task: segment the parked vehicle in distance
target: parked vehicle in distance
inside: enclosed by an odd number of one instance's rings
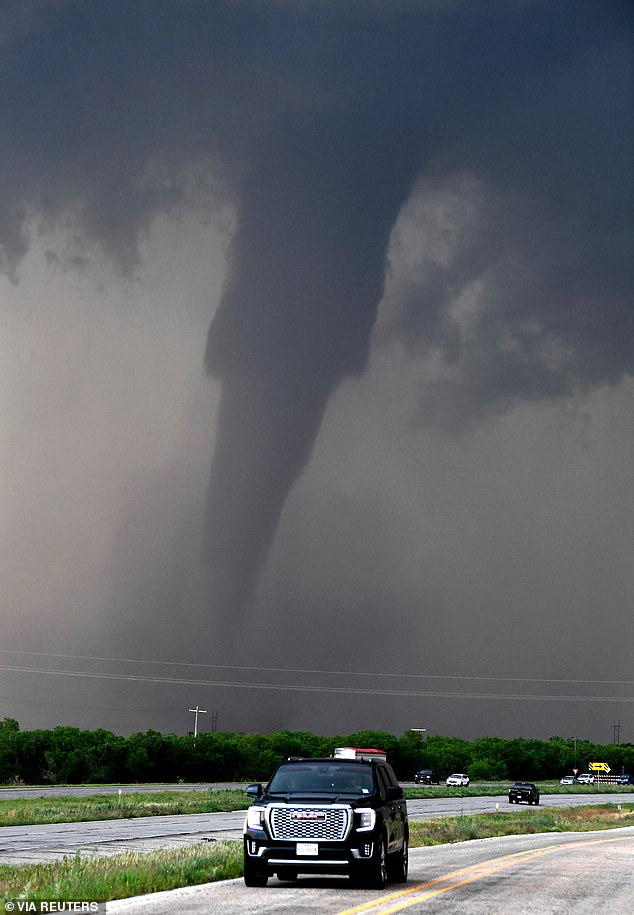
[[[577,779],[573,776],[565,776],[560,779],[560,785],[564,786],[565,785],[573,785],[577,783]]]
[[[414,774],[414,782],[417,784],[440,784],[440,780],[437,772],[432,769],[422,769]]]
[[[585,773],[577,776],[577,783],[580,784],[593,785],[595,782],[595,776],[589,773]]]
[[[509,803],[515,803],[526,802],[530,805],[539,805],[540,801],[540,792],[537,786],[533,783],[518,781],[508,790],[508,795]]]
[[[279,766],[266,787],[259,784],[250,785],[246,791],[252,803],[248,810],[244,828],[244,881],[247,886],[266,886],[269,876],[275,873],[280,880],[296,880],[299,873],[347,874],[354,884],[382,890],[388,880],[403,884],[407,879],[409,838],[407,808],[403,792],[390,765],[370,751],[360,758],[290,758]]]
[[[622,785],[634,785],[634,775],[630,774],[623,774],[617,777],[617,784]]]
[[[446,786],[468,787],[470,783],[468,775],[463,773],[455,773],[446,778]]]

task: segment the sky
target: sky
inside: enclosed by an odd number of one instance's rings
[[[23,729],[60,726],[187,733],[200,706],[199,728],[237,731],[308,730],[331,735],[372,728],[399,734],[412,727],[471,739],[483,735],[634,740],[634,410],[634,330],[632,292],[632,11],[626,2],[407,0],[108,0],[5,0],[0,7],[0,169],[4,179],[0,201],[0,717],[16,717]]]

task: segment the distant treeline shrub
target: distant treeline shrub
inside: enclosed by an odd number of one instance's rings
[[[467,771],[473,780],[525,779],[538,780],[556,778],[572,770],[574,759],[573,740],[556,737],[546,740],[486,737],[470,741],[458,738],[430,735],[423,739],[416,733],[407,730],[401,737],[382,731],[365,731],[325,738],[308,732],[281,731],[267,734],[199,733],[195,741],[192,735],[180,736],[149,730],[126,738],[102,729],[90,731],[72,727],[57,727],[51,730],[21,731],[17,721],[6,717],[0,724],[0,784],[89,784],[163,782],[266,781],[278,763],[290,756],[329,756],[336,746],[376,747],[385,750],[400,780],[409,780],[419,768],[435,768],[442,777],[455,771]],[[634,771],[634,744],[598,745],[577,738],[576,755],[578,768],[586,770],[590,761],[606,761],[616,773]]]

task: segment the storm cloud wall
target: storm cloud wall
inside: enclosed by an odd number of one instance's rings
[[[3,447],[22,485],[10,491],[2,532],[15,560],[6,592],[12,631],[23,630],[17,606],[37,621],[54,589],[50,625],[62,639],[83,618],[82,639],[102,641],[91,620],[120,635],[116,653],[133,644],[153,655],[243,658],[246,644],[224,636],[238,619],[251,618],[253,644],[275,614],[298,627],[293,650],[329,637],[328,623],[345,618],[350,635],[368,605],[378,622],[389,606],[393,637],[412,646],[441,606],[461,620],[463,641],[448,640],[439,623],[438,656],[458,666],[472,662],[481,621],[505,619],[515,579],[526,573],[519,558],[499,569],[497,558],[517,542],[539,572],[529,576],[543,618],[570,619],[589,592],[584,574],[615,540],[612,603],[621,620],[630,578],[627,502],[617,483],[578,521],[578,493],[605,493],[583,437],[545,450],[539,421],[551,410],[607,412],[615,388],[615,433],[605,453],[624,454],[626,383],[634,370],[631,250],[631,3],[465,2],[458,0],[165,2],[8,0],[0,10],[2,63],[0,245],[9,377],[1,406],[16,434]],[[67,499],[59,478],[77,475],[100,497],[72,500],[78,531],[100,530],[90,559],[103,573],[97,588],[70,548],[66,565],[39,560],[64,528],[58,509]],[[199,244],[180,251],[174,238],[199,239],[222,211],[232,215],[213,242],[203,291],[189,281]],[[121,357],[125,363],[124,422],[139,434],[127,450],[110,411]],[[193,389],[192,373],[214,406],[176,424],[180,386]],[[511,518],[500,493],[505,447],[513,465],[528,468],[507,489],[526,493]],[[553,520],[554,493],[530,464],[555,466],[567,494]],[[19,285],[37,260],[59,281],[55,296],[41,283]],[[478,449],[496,441],[494,478],[477,479]],[[614,538],[583,536],[606,505],[621,526],[606,524]],[[150,250],[167,225],[156,286]],[[577,490],[568,486],[566,446],[580,467]],[[547,674],[558,671],[565,646],[553,639]],[[71,309],[58,304],[79,276],[84,284]],[[590,638],[570,663],[595,664]],[[491,430],[503,421],[517,450]],[[385,467],[373,466],[375,448],[390,454]],[[561,571],[555,557],[563,541],[570,545]],[[72,615],[65,582],[78,583]],[[541,544],[545,516],[555,548]],[[319,579],[313,576],[314,555],[323,557]],[[462,538],[463,554],[454,564],[453,545]],[[367,444],[362,455],[355,437],[361,427]],[[88,447],[101,428],[105,447]],[[32,305],[25,289],[44,289]],[[526,669],[542,653],[525,651]],[[174,437],[174,451],[157,454]],[[498,666],[497,642],[488,657]]]

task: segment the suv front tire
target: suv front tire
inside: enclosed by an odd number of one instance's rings
[[[383,833],[380,839],[375,845],[371,859],[363,864],[358,865],[355,871],[351,873],[351,881],[355,886],[381,890],[386,886],[388,878],[388,865],[387,844],[386,839]]]
[[[258,869],[257,865],[250,857],[247,852],[246,841],[244,844],[244,882],[247,887],[265,887],[268,882],[268,873],[262,871]]]
[[[408,874],[408,838],[406,835],[401,849],[388,857],[388,874],[390,881],[397,883],[406,883]]]

